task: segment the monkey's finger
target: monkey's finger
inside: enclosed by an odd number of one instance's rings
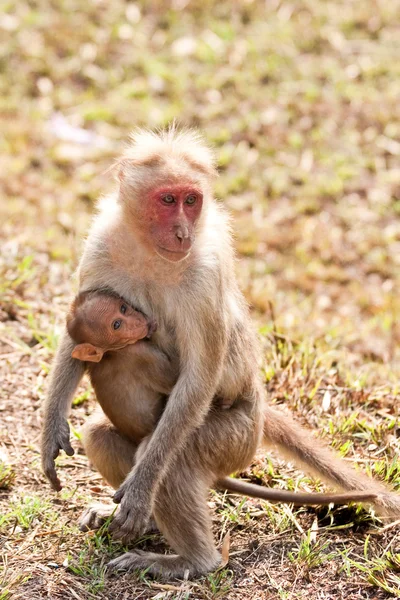
[[[58,492],[59,491],[62,489],[62,486],[60,481],[56,473],[55,469],[53,469],[51,473],[48,476],[51,486],[54,490]]]
[[[53,460],[52,467],[49,467],[49,469],[52,468],[54,468],[54,460],[58,457],[60,448],[57,446],[53,451],[51,456]]]
[[[111,534],[114,540],[118,540],[124,542],[122,543],[126,543],[137,540],[140,536],[134,529],[130,529],[126,528],[122,529],[121,527],[121,529],[117,529],[111,532]]]
[[[120,540],[124,539],[126,534],[119,528],[113,528],[112,531],[110,526],[109,529],[109,534],[110,532],[114,540]]]
[[[62,444],[62,448],[68,456],[73,456],[75,452],[69,440],[67,441],[66,441]]]
[[[123,488],[119,488],[115,493],[113,497],[113,502],[117,504],[119,504],[124,496],[125,495],[125,491]]]
[[[120,526],[119,530],[123,536],[129,539],[136,539],[140,537],[147,530],[149,521],[146,517],[141,517],[140,515],[136,515],[131,510],[126,516],[125,520]]]
[[[44,468],[44,473],[50,483],[52,488],[56,491],[60,491],[62,488],[61,483],[56,473],[55,467],[54,462],[52,466],[48,466]]]
[[[123,527],[127,517],[127,513],[123,513],[122,515],[120,510],[116,515],[114,519],[110,524],[109,527],[109,531],[113,533],[119,531]]]
[[[134,516],[130,513],[132,512],[128,510],[123,512],[124,513],[119,512],[109,527],[109,531],[115,539],[121,539],[127,536],[131,537],[136,538],[135,533],[136,533],[135,522]]]
[[[52,482],[51,480],[51,485],[54,490],[58,492],[61,491],[62,487],[60,480],[59,480],[57,476]]]

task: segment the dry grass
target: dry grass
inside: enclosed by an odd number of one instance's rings
[[[93,395],[84,383],[70,415],[78,455],[59,459],[59,470],[66,488],[56,497],[40,473],[38,448],[40,413],[49,367],[74,283],[72,279],[96,197],[113,184],[105,172],[133,125],[161,126],[176,116],[182,123],[199,126],[216,147],[220,170],[216,193],[233,212],[239,261],[238,274],[264,341],[264,379],[271,399],[293,410],[300,421],[314,429],[349,460],[400,488],[398,407],[400,364],[400,144],[400,55],[398,20],[400,2],[327,0],[219,2],[89,2],[40,0],[23,3],[7,2],[0,18],[0,116],[2,161],[0,167],[0,379],[0,598],[103,600],[145,598],[194,599],[352,599],[400,597],[400,528],[380,523],[362,509],[344,508],[329,511],[296,509],[212,493],[210,499],[219,544],[228,530],[231,534],[230,561],[223,570],[193,582],[157,584],[143,574],[118,577],[105,574],[104,563],[122,550],[106,536],[82,534],[76,528],[76,518],[90,500],[107,500],[112,492],[89,466],[80,446],[79,428],[93,408]],[[274,457],[259,456],[246,475],[277,487],[319,490],[321,485]],[[155,534],[139,544],[164,549],[163,541]]]

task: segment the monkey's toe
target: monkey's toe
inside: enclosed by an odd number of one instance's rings
[[[190,561],[178,555],[164,555],[135,549],[137,550],[126,553],[114,559],[107,564],[107,569],[117,571],[146,570],[146,574],[161,579],[182,578],[198,576],[213,570],[219,566],[221,558],[219,554],[215,551],[215,556],[210,556],[203,561],[197,560]]]
[[[79,529],[82,531],[97,530],[101,528],[109,518],[111,518],[116,509],[116,507],[112,505],[102,504],[99,503],[89,506],[82,515],[79,520]]]
[[[143,551],[137,550],[134,552],[129,552],[122,555],[110,561],[107,565],[107,569],[117,571],[128,571],[137,568],[145,568],[141,566],[141,557]]]

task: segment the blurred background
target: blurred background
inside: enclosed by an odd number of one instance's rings
[[[216,150],[220,175],[214,192],[232,213],[238,259],[237,273],[263,341],[265,380],[271,399],[295,410],[299,419],[320,431],[342,452],[398,486],[400,479],[396,457],[399,450],[397,420],[400,365],[400,2],[396,0],[280,0],[131,2],[120,0],[3,1],[0,17],[0,343],[2,390],[0,394],[0,442],[13,471],[25,474],[3,494],[5,511],[13,494],[41,494],[38,457],[39,411],[49,367],[66,310],[74,289],[73,275],[98,197],[114,188],[109,168],[135,126],[163,127],[176,118],[181,125],[198,127]],[[78,426],[93,407],[93,397],[87,385],[81,391],[71,421]],[[386,564],[379,594],[399,587]],[[283,470],[277,479],[287,487],[292,472]],[[351,589],[345,586],[333,596],[351,598]],[[74,499],[76,511],[84,501]],[[264,476],[269,469],[258,465]]]

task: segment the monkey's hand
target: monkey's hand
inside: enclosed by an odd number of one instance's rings
[[[151,506],[151,499],[144,486],[137,485],[133,478],[127,478],[114,495],[113,500],[116,503],[121,505],[115,516],[109,528],[110,531],[115,539],[120,539],[126,542],[130,540],[134,540],[142,536],[148,529],[150,519],[152,511]]]
[[[53,489],[59,492],[62,488],[61,483],[56,473],[55,464],[55,460],[59,454],[60,450],[64,450],[68,456],[72,456],[74,452],[70,442],[70,429],[67,420],[64,418],[57,423],[52,422],[50,427],[51,435],[46,432],[46,426],[42,441],[42,468],[45,475],[50,482]]]

